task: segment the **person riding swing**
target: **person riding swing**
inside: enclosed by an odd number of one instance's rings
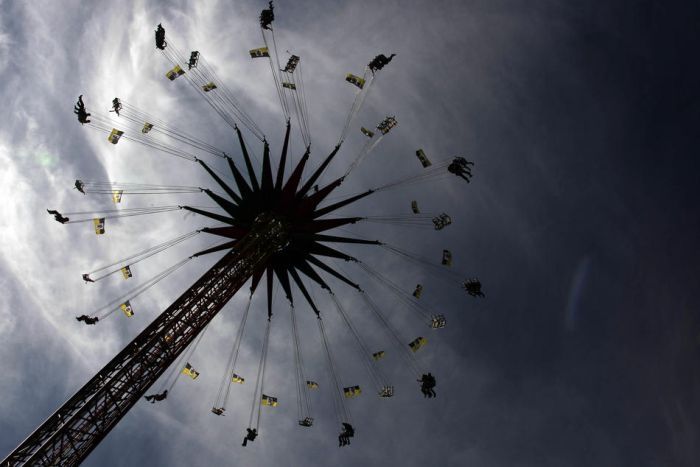
[[[99,321],[99,317],[95,316],[96,317],[91,317],[87,315],[83,315],[76,317],[76,320],[80,322],[82,321],[83,322],[87,325],[94,325]]]
[[[79,122],[82,124],[90,123],[91,122],[88,118],[91,114],[87,112],[84,103],[82,99],[82,95],[80,95],[76,104],[74,107],[74,112],[78,117]]]
[[[166,388],[162,393],[149,395],[144,396],[145,399],[153,404],[153,403],[165,400],[166,399],[168,394],[168,390]]]
[[[55,220],[63,224],[69,222],[69,218],[64,216],[57,211],[55,210],[47,210],[48,213],[54,216]]]
[[[436,394],[433,388],[435,387],[436,383],[435,377],[429,372],[427,374],[423,374],[420,380],[416,380],[421,383],[421,391],[424,395],[424,397],[431,398],[436,397]]]
[[[380,70],[390,62],[396,54],[391,54],[390,57],[387,57],[383,54],[378,54],[368,65],[369,69],[373,74],[377,71]]]
[[[155,32],[155,36],[156,48],[163,50],[166,48],[167,44],[165,41],[165,30],[160,23],[159,25],[158,23],[157,29]]]
[[[262,9],[260,16],[260,25],[262,29],[271,30],[271,24],[274,20],[274,11],[273,2],[270,0],[268,9]]]
[[[354,429],[351,424],[345,422],[341,423],[343,428],[339,436],[339,447],[345,446],[350,444],[350,438],[354,437]]]
[[[242,444],[243,447],[247,446],[247,442],[249,441],[253,442],[257,436],[258,434],[256,429],[247,428],[247,432]]]

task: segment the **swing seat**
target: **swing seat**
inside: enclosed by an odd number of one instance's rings
[[[303,420],[299,420],[298,423],[300,426],[307,427],[311,427],[313,424],[313,418],[309,417],[305,417]]]
[[[433,329],[437,329],[444,328],[446,325],[446,318],[442,315],[435,315],[431,317],[431,326]]]

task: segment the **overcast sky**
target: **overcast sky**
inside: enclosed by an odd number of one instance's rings
[[[443,247],[452,250],[455,272],[482,280],[487,298],[475,301],[446,278],[373,247],[344,248],[410,291],[419,282],[426,286],[422,302],[447,316],[448,327],[432,332],[395,298],[351,264],[340,267],[369,291],[407,341],[422,334],[430,341],[417,360],[437,376],[437,399],[426,400],[391,342],[351,289],[328,279],[370,347],[388,350],[381,367],[396,387],[396,397],[385,401],[368,391],[348,403],[357,433],[350,448],[339,449],[325,361],[312,313],[296,292],[306,375],[322,384],[311,399],[315,426],[298,427],[288,306],[277,293],[265,392],[278,397],[281,406],[263,412],[258,440],[241,448],[253,396],[253,383],[265,321],[263,297],[255,296],[238,363],[248,383],[234,388],[225,418],[209,413],[248,293],[240,292],[213,322],[191,360],[201,375],[195,382],[182,377],[164,404],[138,403],[84,463],[92,466],[324,465],[619,466],[700,465],[700,321],[697,294],[700,276],[698,186],[698,12],[691,6],[643,1],[374,1],[332,2],[279,0],[275,5],[277,46],[302,56],[312,138],[312,166],[334,147],[355,92],[343,79],[345,72],[359,73],[376,53],[398,54],[378,77],[326,182],[343,173],[364,140],[358,129],[395,114],[399,124],[351,176],[338,194],[350,195],[421,169],[413,153],[421,147],[434,161],[460,155],[475,162],[472,184],[453,177],[379,194],[343,211],[349,214],[406,215],[414,198],[426,212],[449,212],[455,223],[442,231],[376,224],[348,229],[438,261]],[[132,339],[217,259],[202,256],[133,302],[137,314],[131,320],[116,314],[93,328],[75,322],[74,316],[92,311],[136,284],[213,241],[199,237],[140,265],[129,285],[118,279],[84,285],[79,274],[212,222],[177,212],[111,222],[106,235],[97,237],[89,224],[58,225],[44,210],[82,211],[111,208],[110,199],[83,196],[71,187],[75,179],[213,186],[199,166],[123,140],[113,147],[101,133],[79,125],[71,109],[80,93],[89,109],[105,115],[115,95],[236,155],[239,151],[231,130],[181,78],[171,83],[163,75],[172,66],[153,46],[153,30],[162,22],[171,41],[184,51],[199,50],[265,132],[277,158],[285,124],[266,63],[249,59],[247,50],[262,46],[257,19],[263,1],[150,2],[0,1],[0,98],[4,108],[0,133],[0,359],[0,456],[8,453]],[[320,289],[313,292],[324,310],[343,385],[371,386],[352,340]],[[161,198],[124,198],[122,208],[165,204]],[[179,204],[212,204],[196,193],[171,200]],[[304,150],[296,131],[292,143],[295,161]]]

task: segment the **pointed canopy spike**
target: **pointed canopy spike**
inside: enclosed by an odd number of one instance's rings
[[[287,155],[289,139],[290,131],[290,122],[291,121],[287,120],[286,130],[284,142],[279,163],[275,185],[275,191],[281,191],[282,187]]]
[[[285,292],[287,299],[293,304],[293,298],[290,285],[288,274],[286,268],[280,265],[275,265],[273,266],[275,274],[280,282]]]
[[[300,234],[297,238],[307,238],[314,241],[321,242],[347,243],[356,244],[379,245],[383,243],[376,240],[370,240],[347,237],[326,235],[320,234]]]
[[[299,232],[316,233],[342,226],[348,224],[356,223],[364,218],[360,217],[351,217],[349,218],[339,218],[315,220],[314,221],[299,225],[297,231]]]
[[[309,196],[300,202],[299,212],[303,214],[309,214],[334,190],[343,183],[344,177],[340,177],[331,183],[321,189],[315,193]]]
[[[234,248],[238,240],[232,240],[232,241],[204,250],[194,254],[193,257],[197,257],[211,253],[228,249]]]
[[[324,161],[316,170],[309,179],[303,186],[299,191],[298,196],[304,196],[309,190],[317,180],[329,164],[334,157],[335,157],[341,146],[342,142],[336,145],[334,149]]]
[[[315,242],[310,245],[309,250],[311,254],[337,258],[342,259],[346,261],[358,261],[353,257],[325,245]]]
[[[234,239],[240,239],[248,233],[248,229],[244,229],[240,227],[232,226],[230,227],[216,227],[212,228],[208,227],[202,229],[202,232],[217,235]]]
[[[263,162],[262,181],[262,192],[268,194],[272,192],[273,186],[272,167],[271,169],[270,155],[269,144],[264,140]]]
[[[268,314],[268,321],[272,316],[272,304],[273,298],[272,294],[273,286],[273,273],[272,268],[268,267],[267,270],[267,292]]]
[[[232,158],[228,157],[227,158],[228,163],[239,191],[242,197],[244,198],[252,192],[251,188],[236,166]]]
[[[298,274],[294,268],[290,268],[289,271],[300,290],[311,307],[317,316],[320,316],[320,312],[311,298],[307,290]]]
[[[182,206],[182,210],[183,209],[214,219],[227,224],[234,225],[239,225],[235,220],[229,217],[213,213],[196,208],[188,206]]]
[[[236,126],[235,128],[239,141],[244,159],[252,187],[253,191],[259,191],[260,188],[247,149],[241,133],[239,128]]]
[[[315,211],[313,217],[313,218],[317,218],[329,213],[335,210],[350,204],[371,194],[375,192],[371,189],[367,191],[338,202],[325,207]]]
[[[309,264],[306,260],[302,260],[295,263],[295,267],[305,275],[311,279],[324,289],[331,291],[330,287],[328,285],[320,276]]]
[[[251,285],[251,297],[253,293],[254,293],[258,286],[262,277],[265,272],[265,268],[262,268],[255,271],[252,276]]]
[[[309,262],[310,262],[326,272],[332,275],[338,279],[344,282],[350,286],[360,291],[362,291],[358,284],[354,283],[338,272],[318,259],[314,257],[309,255],[307,258]]]
[[[283,189],[282,199],[288,199],[288,200],[294,197],[296,193],[295,193],[301,178],[306,163],[309,157],[310,150],[307,146],[307,149],[287,181]]]
[[[197,158],[197,160],[214,179],[234,201],[234,202],[239,203],[241,200],[240,196],[233,191],[228,184],[227,184],[215,173],[201,160]]]
[[[238,217],[240,210],[238,206],[213,192],[209,189],[205,189],[204,192],[210,197],[222,208],[232,217]]]

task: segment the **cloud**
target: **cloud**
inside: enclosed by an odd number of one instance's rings
[[[692,196],[653,191],[655,177],[645,169],[658,166],[635,136],[644,133],[636,105],[643,86],[669,84],[662,80],[638,86],[626,79],[625,67],[656,69],[651,58],[627,58],[627,37],[643,37],[644,16],[634,8],[619,16],[615,6],[582,9],[557,1],[524,6],[513,2],[346,2],[332,5],[306,1],[276,3],[276,38],[279,49],[301,54],[312,126],[312,168],[334,147],[355,92],[343,79],[346,72],[359,73],[374,54],[395,52],[397,57],[379,76],[354,126],[374,124],[393,114],[400,123],[340,188],[338,195],[349,195],[420,170],[414,151],[422,147],[434,162],[461,155],[477,162],[469,186],[451,177],[369,197],[343,213],[408,214],[414,198],[425,212],[449,212],[455,223],[441,232],[390,225],[356,225],[350,232],[382,240],[438,262],[443,247],[453,251],[455,275],[443,274],[365,245],[342,247],[410,292],[417,282],[426,286],[420,304],[447,317],[448,327],[434,332],[394,294],[353,265],[338,266],[374,298],[404,344],[400,348],[357,294],[332,277],[327,279],[368,347],[388,352],[379,369],[397,389],[394,399],[378,399],[355,342],[324,291],[312,290],[325,319],[342,386],[361,384],[363,396],[347,401],[358,433],[349,450],[334,446],[339,428],[330,396],[333,389],[314,315],[296,290],[294,294],[306,375],[322,388],[311,394],[312,429],[299,428],[288,304],[277,291],[265,391],[280,398],[279,408],[262,408],[260,438],[246,448],[238,447],[248,422],[267,310],[261,293],[254,297],[237,365],[247,384],[233,387],[225,418],[210,414],[248,295],[242,290],[213,321],[190,360],[202,375],[195,381],[180,377],[165,404],[138,403],[88,459],[85,465],[309,465],[642,465],[652,459],[696,460],[692,444],[697,404],[686,392],[699,384],[691,365],[694,347],[675,348],[675,334],[654,335],[649,329],[686,329],[680,322],[658,325],[656,309],[670,310],[686,289],[670,286],[662,298],[653,293],[665,272],[680,285],[698,274],[678,259],[697,249],[680,228],[673,246],[665,227]],[[93,310],[183,258],[212,244],[204,234],[135,266],[133,278],[126,282],[116,276],[97,284],[83,284],[79,274],[210,223],[207,219],[178,212],[108,221],[106,236],[95,236],[90,223],[59,225],[44,210],[87,212],[115,208],[110,199],[85,196],[72,189],[74,179],[211,186],[210,178],[198,165],[125,141],[110,146],[104,134],[80,125],[70,110],[81,93],[93,115],[106,115],[115,96],[238,156],[232,129],[180,79],[170,82],[163,75],[172,66],[153,46],[153,29],[161,21],[180,51],[199,50],[264,131],[276,156],[285,128],[266,62],[250,60],[247,50],[263,45],[256,19],[265,2],[102,3],[88,8],[80,2],[5,3],[0,26],[0,96],[6,116],[0,129],[0,285],[0,359],[5,367],[0,383],[0,450],[8,452],[214,263],[216,256],[198,258],[132,302],[137,314],[130,320],[117,312],[95,327],[80,326],[73,317]],[[429,344],[416,355],[418,370],[429,369],[438,377],[438,398],[425,401],[403,356],[408,342],[422,334]],[[365,140],[354,127],[324,181],[341,175]],[[124,197],[122,208],[184,202],[210,204],[202,195]],[[458,286],[460,276],[480,276],[488,297],[471,301]],[[291,156],[296,162],[304,149],[294,127]],[[654,371],[675,382],[664,388],[654,383]],[[584,257],[596,258],[596,274],[589,273]],[[656,248],[659,237],[673,254],[667,257]],[[246,134],[251,150],[259,156],[262,147]],[[109,115],[104,121],[118,128],[124,121]],[[562,327],[562,313],[567,316],[574,333]],[[625,162],[626,153],[637,151],[633,165]],[[696,219],[689,207],[677,218]],[[211,165],[223,172],[227,166],[212,159]]]

